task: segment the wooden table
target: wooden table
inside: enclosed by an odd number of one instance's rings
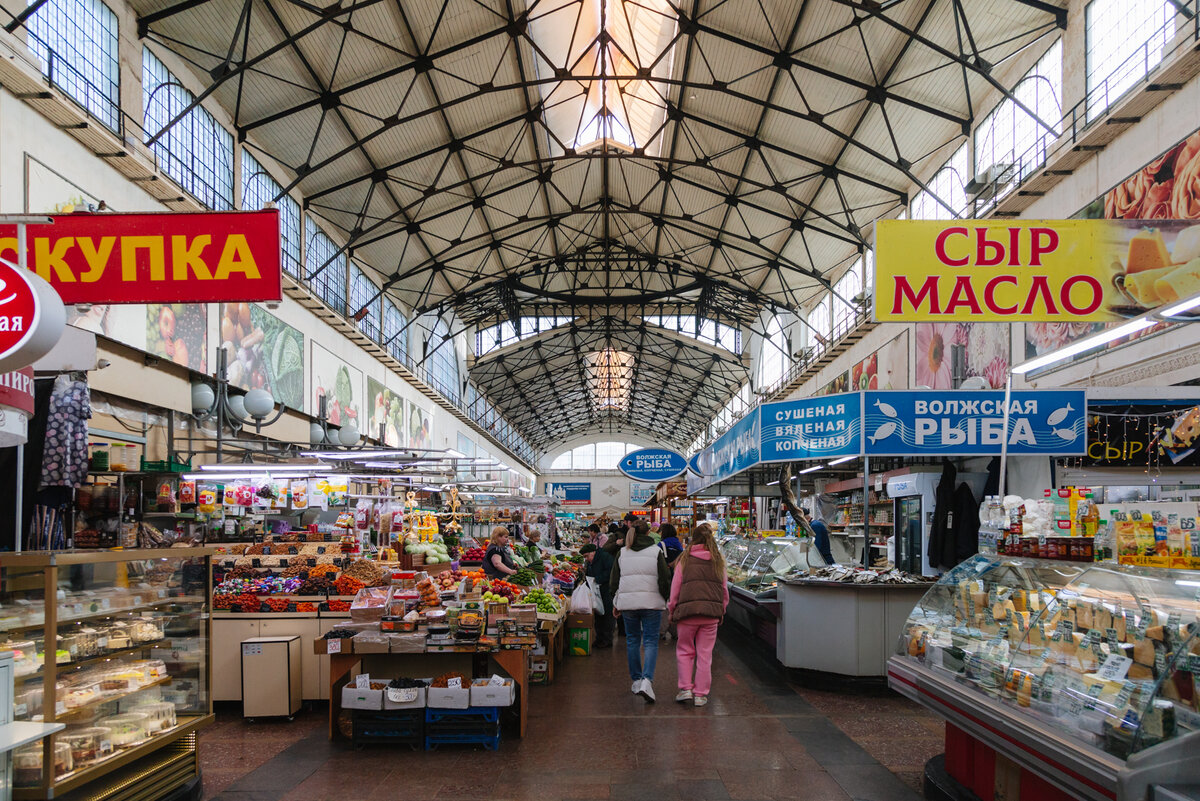
[[[434,659],[444,656],[472,656],[477,660],[482,657],[489,657],[514,680],[518,688],[517,707],[519,719],[519,736],[523,737],[526,731],[528,695],[529,649],[484,651],[473,654],[447,654],[437,653],[415,654],[393,654],[398,656]],[[329,687],[329,738],[335,739],[338,731],[337,724],[341,709],[341,688],[346,682],[351,672],[366,656],[385,658],[392,655],[379,653],[365,654],[339,654],[330,654]]]

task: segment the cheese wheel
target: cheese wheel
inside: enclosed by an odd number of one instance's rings
[[[1200,293],[1200,259],[1194,259],[1155,281],[1154,288],[1162,303],[1170,303]]]
[[[1193,225],[1180,232],[1175,239],[1172,260],[1178,264],[1185,263],[1200,257],[1200,225]]]

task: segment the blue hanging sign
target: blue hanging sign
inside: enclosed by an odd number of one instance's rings
[[[687,465],[690,472],[697,476],[703,476],[700,465],[700,461],[703,451],[699,451],[689,459]]]
[[[591,482],[568,482],[562,483],[548,482],[546,486],[547,494],[555,498],[563,505],[591,505]]]
[[[760,415],[761,407],[757,407],[736,423],[701,453],[699,465],[706,486],[722,481],[750,467],[759,461],[760,451]]]
[[[629,478],[639,481],[655,483],[672,479],[684,473],[687,468],[687,460],[680,454],[667,448],[646,448],[629,453],[620,459],[617,466],[620,471]]]
[[[862,395],[856,392],[763,404],[761,408],[761,462],[777,462],[807,459],[822,459],[846,456],[859,456],[862,452]]]
[[[915,456],[932,455],[1000,455],[1004,425],[1004,392],[999,390],[977,391],[949,390],[945,391],[892,391],[866,392],[864,398],[864,420],[865,452],[869,455]],[[1012,392],[1009,405],[1008,453],[1015,455],[1081,455],[1086,449],[1086,396],[1082,390],[1025,390]]]

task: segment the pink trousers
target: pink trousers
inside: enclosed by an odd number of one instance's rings
[[[676,649],[677,653],[678,687],[682,690],[692,690],[695,695],[708,695],[711,688],[711,678],[712,656],[716,641],[719,622],[716,618],[693,616],[680,621],[677,625],[678,639]]]

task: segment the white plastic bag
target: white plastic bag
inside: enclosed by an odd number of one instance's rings
[[[604,614],[605,609],[601,592],[599,585],[595,578],[590,576],[585,578],[585,584],[588,588],[590,593],[592,610],[595,614]]]
[[[593,612],[593,601],[590,589],[586,583],[578,586],[572,593],[569,604],[569,611],[573,613],[586,614]]]

